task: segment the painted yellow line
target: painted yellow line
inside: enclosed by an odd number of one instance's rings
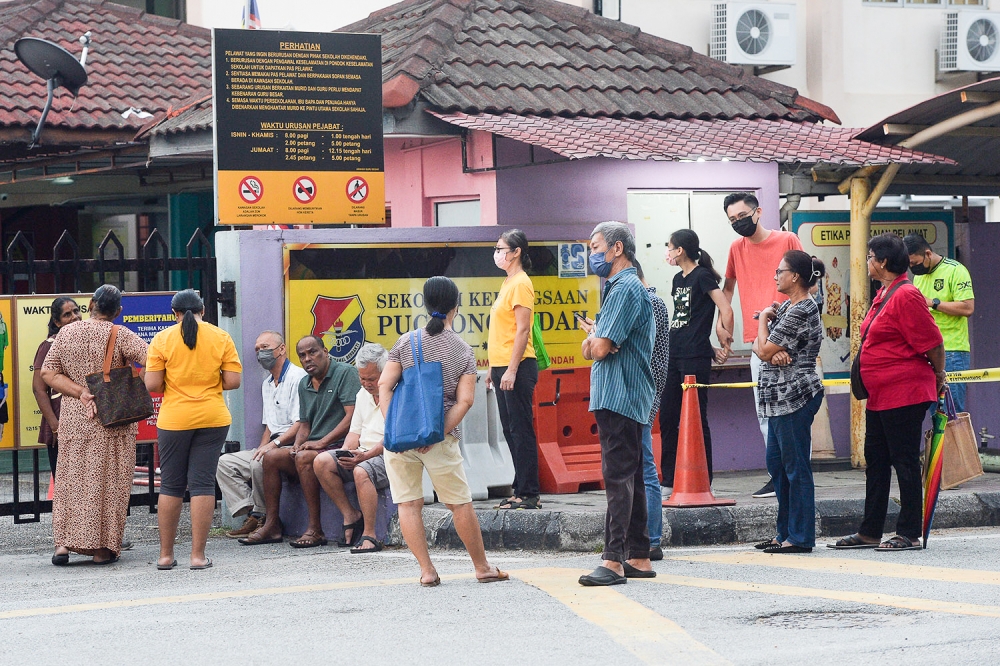
[[[996,571],[950,568],[860,559],[825,557],[785,557],[756,553],[716,553],[692,556],[673,557],[669,559],[705,563],[745,566],[761,566],[856,575],[940,581],[944,582],[1000,585],[1000,572]],[[894,557],[890,553],[883,557]]]
[[[557,568],[538,568],[510,572],[514,577],[539,589],[565,605],[581,618],[597,626],[644,663],[651,664],[682,663],[688,665],[729,664],[730,662],[695,639],[676,623],[629,599],[612,588],[586,588],[578,585],[577,578],[588,571]]]
[[[989,617],[1000,617],[1000,606],[991,606],[895,596],[886,594],[787,586],[725,580],[706,579],[683,576],[667,575],[659,573],[657,577],[648,581],[653,583],[719,590],[749,592],[792,597],[808,597],[898,608],[912,610]]]
[[[419,579],[415,577],[406,578],[343,582],[311,585],[236,590],[169,596],[142,598],[57,606],[29,608],[0,612],[0,620],[7,619],[61,614],[100,610],[212,601],[227,599],[309,593],[348,589],[402,585],[418,585]],[[453,574],[440,576],[442,580],[456,580],[472,578],[472,574]]]

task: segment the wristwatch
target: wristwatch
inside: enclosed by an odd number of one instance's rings
[[[932,301],[931,308],[935,310],[937,310],[939,305],[941,304],[941,300],[935,297]]]

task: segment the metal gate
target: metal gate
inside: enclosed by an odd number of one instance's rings
[[[18,232],[7,247],[0,269],[1,294],[35,294],[39,275],[52,275],[55,293],[80,293],[84,283],[113,284],[124,291],[129,277],[135,277],[139,292],[170,290],[172,282],[181,289],[192,288],[200,291],[205,303],[205,321],[217,324],[219,296],[216,286],[216,263],[211,244],[201,229],[196,230],[187,243],[185,257],[170,257],[168,245],[158,230],[154,229],[143,244],[138,258],[126,258],[122,243],[111,230],[98,247],[96,259],[81,259],[78,243],[65,231],[54,245],[51,261],[35,259],[35,249],[22,232]],[[13,516],[15,523],[39,522],[41,514],[52,512],[52,502],[41,498],[39,448],[32,448],[31,463],[29,500],[22,502],[19,449],[0,451],[11,458],[12,480],[12,502],[0,501],[0,516]],[[153,444],[138,444],[136,467],[145,467],[149,473],[148,493],[132,494],[129,506],[148,506],[151,513],[155,513],[158,494],[154,488]]]

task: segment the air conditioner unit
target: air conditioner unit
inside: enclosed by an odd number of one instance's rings
[[[1000,71],[1000,12],[963,11],[945,13],[945,26],[942,31],[939,52],[939,70],[943,72],[966,71],[979,72]]]
[[[733,64],[764,66],[790,66],[796,63],[796,6],[792,4],[761,2],[727,2],[714,4],[710,48],[710,57]]]

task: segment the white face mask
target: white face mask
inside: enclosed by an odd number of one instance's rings
[[[509,266],[511,262],[510,263],[509,255],[510,251],[505,251],[495,250],[494,255],[494,261],[497,267],[502,270],[506,270]]]
[[[665,255],[666,261],[669,265],[674,266],[678,266],[677,256],[672,256],[671,253],[678,248],[672,249],[667,249]]]

